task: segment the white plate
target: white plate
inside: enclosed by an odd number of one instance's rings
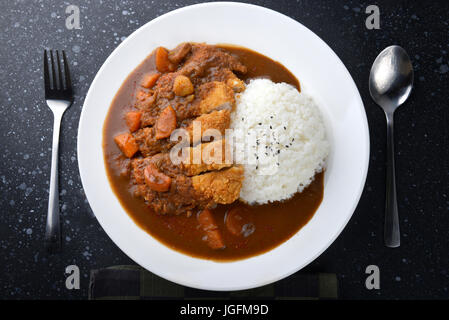
[[[301,269],[315,259],[333,242],[343,229],[354,211],[363,189],[367,172],[369,156],[369,132],[364,107],[358,91],[348,71],[336,55],[319,37],[299,23],[279,13],[262,7],[238,3],[207,3],[187,7],[167,13],[142,26],[115,49],[98,72],[87,94],[80,120],[78,138],[78,160],[83,186],[90,205],[102,227],[119,248],[137,263],[161,277],[186,286],[210,290],[239,290],[265,285],[283,278]],[[314,96],[321,107],[326,123],[332,149],[325,177],[324,199],[311,221],[289,240],[271,251],[248,259],[223,263],[193,258],[170,249],[156,240],[136,225],[123,209],[110,187],[106,174],[102,148],[102,128],[109,106],[124,80],[157,45],[172,48],[184,41],[236,44],[252,49],[282,63],[298,78],[304,91]]]

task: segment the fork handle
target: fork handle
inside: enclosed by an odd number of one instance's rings
[[[400,247],[400,233],[398,212],[396,188],[395,174],[394,147],[393,120],[394,118],[393,113],[387,113],[387,156],[386,179],[386,207],[385,214],[384,237],[385,245],[391,248]]]
[[[60,251],[61,247],[60,215],[59,208],[58,172],[58,158],[59,138],[62,113],[58,112],[53,112],[54,118],[53,133],[52,150],[51,173],[50,180],[49,197],[47,217],[45,237],[45,245],[47,250],[51,253],[55,253]]]

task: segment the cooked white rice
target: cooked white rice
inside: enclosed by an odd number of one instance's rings
[[[240,194],[240,199],[251,204],[260,204],[288,199],[297,192],[300,192],[313,181],[314,175],[323,169],[325,159],[328,154],[329,148],[324,125],[318,108],[311,97],[299,92],[291,85],[284,83],[275,83],[266,79],[257,79],[250,82],[244,92],[237,97],[237,104],[236,111],[232,113],[231,127],[234,131],[234,143],[244,146],[246,151],[238,150],[234,153],[238,163],[242,163],[245,169],[243,185]],[[256,138],[254,132],[258,133]]]

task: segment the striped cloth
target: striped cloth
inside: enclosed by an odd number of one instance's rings
[[[89,287],[89,300],[117,299],[142,300],[184,299],[188,300],[207,299],[247,299],[288,300],[301,300],[338,299],[338,284],[336,275],[328,273],[305,274],[297,273],[281,281],[254,289],[230,292],[219,292],[200,290],[182,286],[161,278],[146,270],[136,265],[126,265],[122,266],[115,266],[91,271]]]

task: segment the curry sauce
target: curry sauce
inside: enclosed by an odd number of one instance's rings
[[[230,204],[218,205],[210,210],[225,244],[225,249],[213,250],[204,242],[204,233],[197,219],[197,214],[161,214],[154,211],[142,198],[136,197],[136,186],[130,182],[129,172],[130,160],[124,156],[114,141],[114,137],[129,130],[125,119],[128,112],[132,111],[137,90],[148,75],[156,71],[155,57],[153,53],[139,65],[126,79],[113,100],[104,125],[103,144],[106,168],[111,187],[125,210],[138,225],[152,236],[169,247],[191,256],[222,261],[241,259],[260,254],[274,248],[290,238],[310,220],[322,201],[324,173],[316,174],[314,181],[301,193],[286,201],[262,205],[250,206],[239,201]],[[246,67],[246,72],[238,74],[239,78],[245,81],[256,78],[267,78],[275,82],[286,82],[300,90],[300,84],[293,74],[282,65],[265,56],[245,48],[228,45],[219,45],[218,47],[235,57]],[[233,233],[226,223],[233,212],[238,212],[251,227],[250,232],[241,234]]]

